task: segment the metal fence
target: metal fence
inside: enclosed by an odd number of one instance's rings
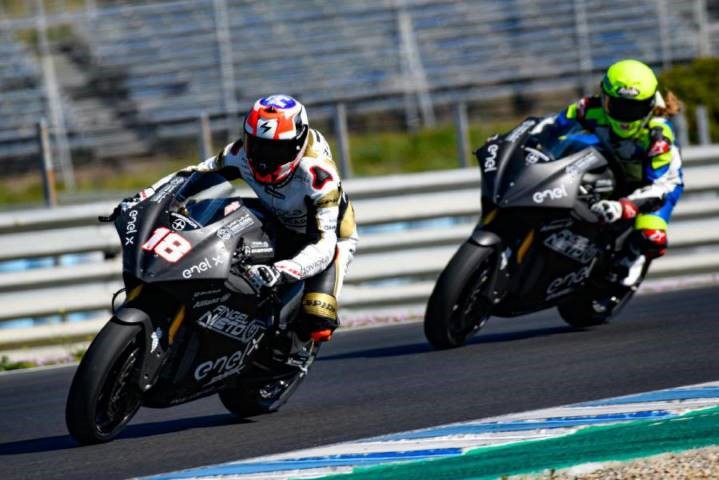
[[[333,115],[335,104],[344,103],[349,112],[403,111],[407,125],[431,124],[440,106],[578,89],[593,90],[598,72],[620,57],[636,57],[660,68],[712,53],[711,39],[717,29],[704,1],[628,0],[556,2],[552,0],[436,0],[306,1],[300,9],[292,0],[257,2],[246,0],[186,0],[143,4],[115,2],[108,7],[90,0],[84,9],[70,12],[35,10],[35,16],[0,20],[4,57],[11,68],[0,68],[0,158],[10,159],[35,154],[34,125],[41,114],[49,118],[56,160],[67,184],[73,180],[69,149],[109,158],[155,152],[162,141],[195,134],[198,115],[208,113],[216,130],[236,132],[240,110],[261,94],[279,91],[296,95],[311,106],[315,118]],[[20,42],[28,36],[38,41]]]

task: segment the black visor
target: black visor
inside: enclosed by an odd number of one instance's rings
[[[631,122],[640,120],[646,118],[654,108],[655,104],[654,95],[645,100],[634,100],[630,99],[613,97],[602,92],[602,102],[605,112],[612,118],[621,122]]]
[[[259,173],[263,175],[269,174],[277,170],[281,166],[294,160],[304,145],[307,134],[307,128],[297,139],[281,140],[267,139],[258,137],[248,134],[246,140],[245,146],[248,159]]]

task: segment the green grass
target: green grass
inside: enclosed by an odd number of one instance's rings
[[[414,133],[396,132],[366,133],[350,135],[350,152],[353,174],[357,176],[383,175],[455,168],[459,165],[454,128],[450,123],[431,129],[425,129]],[[193,152],[169,159],[163,157],[150,161],[128,161],[117,168],[103,167],[92,167],[76,168],[78,192],[117,192],[118,196],[139,190],[153,183],[163,176],[189,164],[198,162],[199,158]],[[0,180],[0,206],[42,202],[42,187],[39,173]],[[491,134],[509,130],[516,122],[499,122],[486,125],[471,125],[470,130],[470,148],[475,151]],[[332,152],[338,157],[336,142],[330,137]],[[470,158],[470,165],[476,165],[476,159]],[[58,192],[64,192],[63,185],[58,185]],[[216,150],[221,145],[215,144]]]
[[[2,356],[0,359],[0,371],[5,371],[16,370],[26,368],[30,368],[36,366],[34,362],[26,361],[12,361],[6,356]]]
[[[380,175],[456,168],[459,164],[454,126],[448,123],[433,129],[427,129],[412,133],[403,133],[393,132],[353,135],[350,139],[350,153],[354,175]],[[470,146],[473,151],[480,146],[486,138],[496,132],[509,130],[515,122],[505,122],[485,126],[473,125],[470,129]],[[476,164],[473,158],[470,164]],[[337,151],[333,144],[333,152]]]

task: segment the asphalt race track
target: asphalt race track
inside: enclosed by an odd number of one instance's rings
[[[494,319],[466,347],[449,351],[432,351],[423,336],[420,323],[346,332],[325,346],[308,379],[281,412],[242,421],[226,413],[217,398],[211,398],[165,410],[142,409],[122,435],[110,444],[79,448],[71,440],[64,427],[64,404],[74,367],[0,375],[0,477],[4,479],[114,479],[151,474],[447,423],[719,379],[719,301],[716,288],[638,296],[614,323],[591,330],[577,331],[566,326],[554,311],[513,319]]]

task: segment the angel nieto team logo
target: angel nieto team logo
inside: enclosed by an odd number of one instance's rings
[[[283,95],[275,95],[268,97],[264,98],[260,101],[261,105],[267,107],[271,107],[279,109],[290,109],[296,106],[296,101],[291,97]]]

